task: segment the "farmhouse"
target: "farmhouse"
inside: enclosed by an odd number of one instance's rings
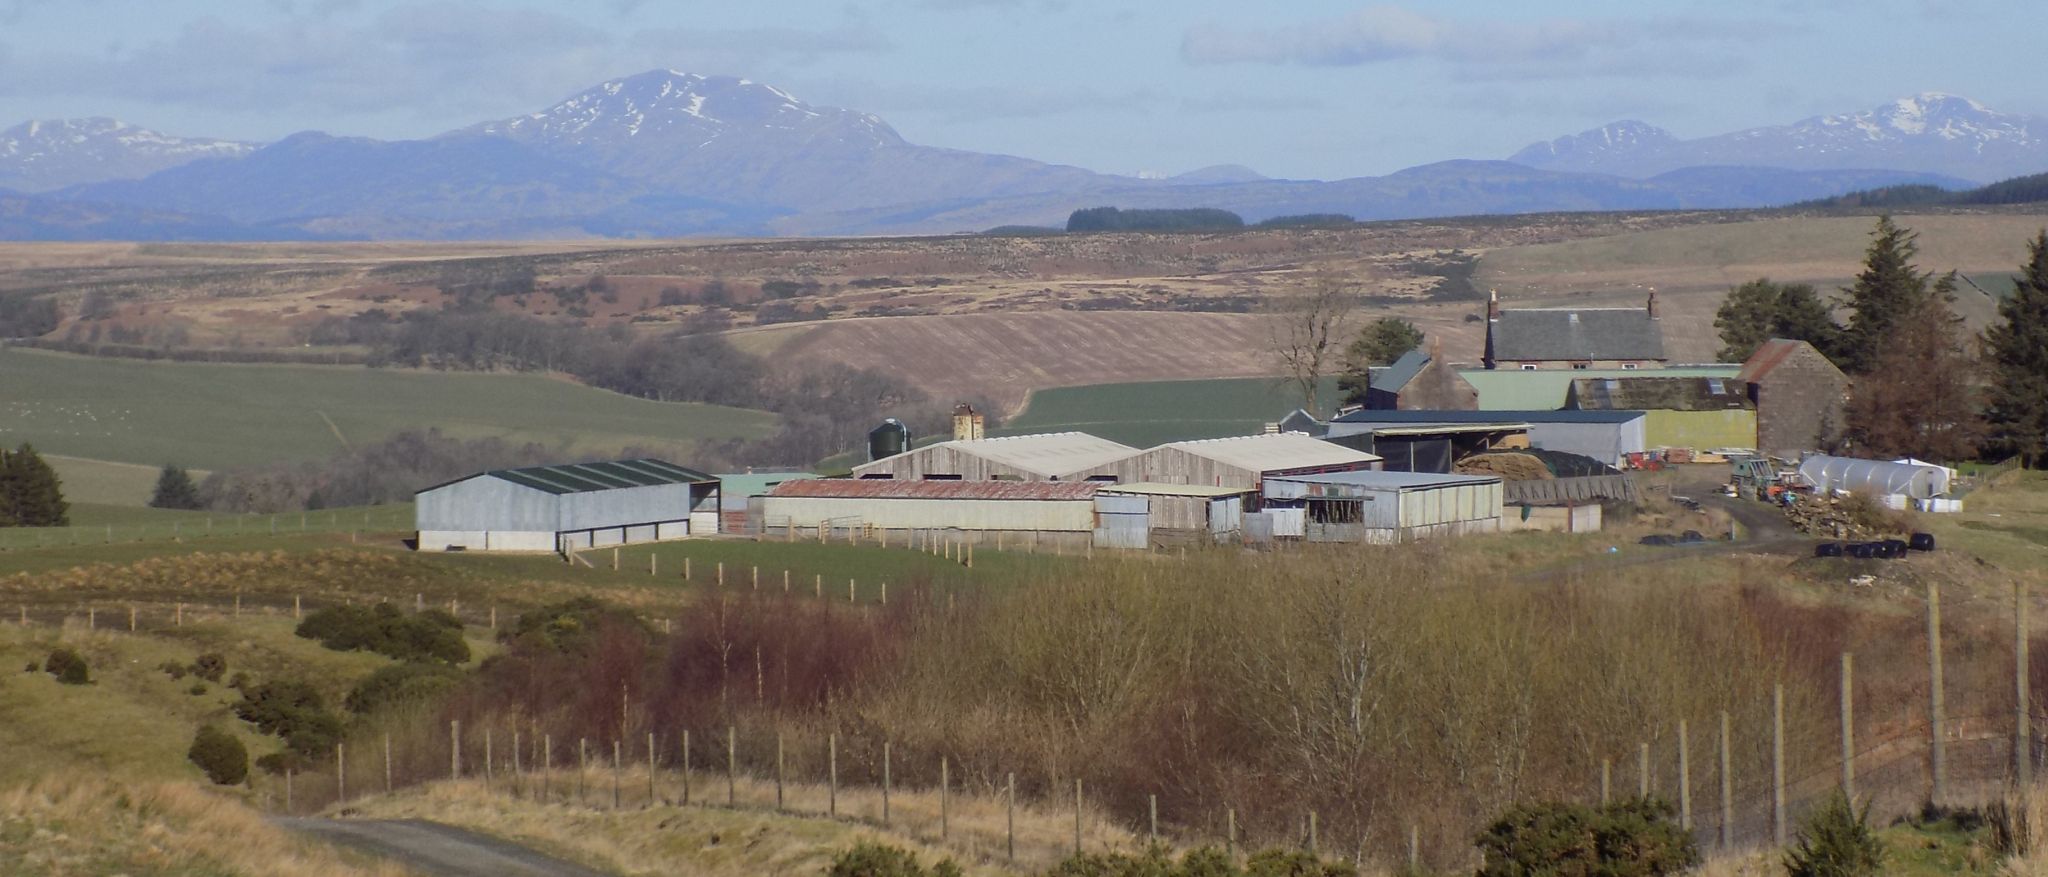
[[[1072,473],[1071,478],[1126,484],[1157,483],[1257,489],[1264,478],[1281,475],[1364,470],[1378,467],[1379,456],[1326,442],[1302,433],[1290,432],[1170,443]]]
[[[1266,481],[1262,490],[1266,509],[1300,509],[1301,536],[1312,542],[1360,542],[1384,544],[1436,537],[1500,531],[1503,511],[1503,480],[1499,477],[1375,471],[1273,477]]]
[[[1005,481],[929,481],[884,479],[799,479],[780,484],[759,499],[763,523],[769,531],[858,531],[882,534],[913,531],[943,530],[1015,534],[1020,538],[1051,544],[1053,540],[1085,545],[1095,527],[1095,499],[1099,485],[1083,482],[1068,483]]]
[[[1692,448],[1754,448],[1756,444],[1756,411],[1741,383],[1720,378],[1653,377],[1641,376],[1625,378],[1585,378],[1574,381],[1566,399],[1566,409],[1592,411],[1641,411],[1647,413],[1646,440],[1651,447]]]
[[[416,492],[417,549],[424,551],[461,550],[559,552],[601,546],[668,540],[717,532],[720,482],[713,476],[655,459],[630,460],[486,471]]]
[[[982,481],[1001,480],[1036,481],[1074,480],[1073,474],[1138,452],[1135,448],[1080,432],[1063,432],[995,438],[952,440],[885,457],[853,468],[852,475],[858,479]]]
[[[1760,346],[1741,367],[1738,377],[1756,411],[1756,450],[1785,459],[1797,459],[1802,452],[1831,446],[1841,435],[1850,380],[1828,358],[1804,340],[1773,339]]]
[[[1355,411],[1329,422],[1325,439],[1334,442],[1352,441],[1361,434],[1376,436],[1380,430],[1425,426],[1484,425],[1503,430],[1526,425],[1528,447],[1577,454],[1611,466],[1623,466],[1629,454],[1640,454],[1648,449],[1646,434],[1647,415],[1640,411],[1599,411],[1520,410],[1514,411]]]
[[[1490,294],[1483,365],[1488,369],[1511,370],[1565,370],[1607,368],[1630,370],[1661,367],[1667,360],[1654,290],[1649,295],[1645,308],[1564,308],[1502,309],[1497,291]]]

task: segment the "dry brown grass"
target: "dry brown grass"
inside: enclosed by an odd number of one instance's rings
[[[229,797],[184,784],[118,782],[104,775],[64,771],[0,793],[0,873],[25,874],[261,875],[265,877],[399,877],[409,872],[393,864],[372,862],[293,835],[266,822],[260,814]]]
[[[790,783],[784,789],[785,811],[776,812],[773,782],[745,776],[737,783],[737,809],[726,807],[724,776],[705,772],[697,777],[696,801],[712,800],[715,804],[645,806],[645,768],[624,772],[627,809],[610,810],[610,771],[591,771],[585,804],[565,803],[560,796],[578,782],[572,770],[552,775],[553,803],[533,800],[536,779],[529,773],[520,795],[513,795],[502,776],[489,792],[480,781],[442,782],[354,802],[339,812],[346,817],[428,819],[514,840],[594,867],[623,874],[764,875],[818,875],[835,854],[861,841],[883,842],[915,851],[926,863],[950,857],[976,876],[1041,872],[1073,851],[1074,811],[1020,801],[1016,812],[1017,862],[1006,861],[1006,806],[1001,796],[955,791],[948,803],[948,837],[940,839],[939,799],[936,792],[897,790],[891,796],[891,824],[881,826],[879,789],[840,789],[838,818],[827,817],[828,791],[823,785]],[[1083,818],[1083,842],[1089,850],[1135,850],[1143,840],[1116,826],[1090,807]],[[659,778],[664,795],[674,795],[677,779],[666,772]]]

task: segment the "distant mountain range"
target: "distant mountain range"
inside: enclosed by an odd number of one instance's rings
[[[1092,206],[1226,208],[1252,220],[1301,213],[1341,213],[1368,219],[1569,210],[1656,209],[1773,206],[1892,186],[1966,187],[2009,168],[2048,169],[2043,121],[1995,113],[1965,99],[1923,95],[1872,111],[1686,142],[1642,123],[1624,122],[1525,149],[1507,161],[1446,161],[1376,177],[1326,181],[1274,180],[1238,165],[1222,165],[1164,178],[1109,175],[1030,159],[916,145],[871,113],[807,104],[779,88],[747,80],[659,70],[602,83],[536,113],[468,126],[434,138],[391,142],[304,132],[267,145],[168,136],[106,119],[25,123],[0,135],[0,211],[0,239],[123,237],[158,239],[360,238],[497,238],[950,232],[1020,224],[1059,224],[1074,209]]]
[[[1790,125],[1758,128],[1684,141],[1664,130],[1639,121],[1625,120],[1574,135],[1531,145],[1511,156],[1509,161],[1546,169],[1645,178],[1683,168],[1701,166],[1771,167],[1806,170],[1877,168],[1942,174],[1984,183],[2048,170],[2048,118],[2000,113],[1967,98],[1927,92],[1862,112],[1809,118]]]

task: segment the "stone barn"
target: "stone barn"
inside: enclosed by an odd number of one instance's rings
[[[1798,459],[1802,452],[1827,449],[1840,438],[1850,383],[1846,375],[1812,345],[1801,340],[1773,339],[1760,346],[1744,363],[1738,377],[1757,412],[1757,451],[1785,459]]]

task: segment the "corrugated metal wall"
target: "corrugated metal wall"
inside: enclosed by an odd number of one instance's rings
[[[820,521],[832,521],[835,527],[845,527],[847,522],[890,529],[946,528],[967,530],[1052,531],[1089,532],[1095,528],[1095,505],[1093,499],[1065,500],[957,500],[763,496],[762,519],[779,523],[787,520],[799,527],[816,527]]]
[[[1649,447],[1675,447],[1701,449],[1726,447],[1753,448],[1757,446],[1756,411],[1748,409],[1728,409],[1711,411],[1678,411],[1656,410],[1648,412],[1646,437]]]
[[[552,533],[558,529],[559,507],[558,496],[488,476],[477,476],[416,494],[416,530],[444,532],[520,531]]]
[[[561,515],[556,530],[577,531],[665,521],[688,520],[692,509],[692,484],[665,484],[567,494],[560,496]]]
[[[1150,548],[1152,523],[1150,510],[1154,500],[1175,498],[1128,495],[1098,495],[1095,499],[1096,526],[1093,533],[1094,543],[1097,547],[1136,549]]]
[[[1157,483],[1252,488],[1258,485],[1261,473],[1223,464],[1178,448],[1161,447],[1098,467],[1075,473],[1068,480],[1084,480],[1096,476],[1113,476],[1118,483],[1153,482]]]
[[[964,481],[989,481],[999,477],[1033,481],[1046,480],[1043,476],[1017,468],[992,462],[983,457],[941,444],[915,450],[861,466],[859,470],[860,477],[887,475],[898,480],[920,480],[934,476],[955,476]],[[1076,477],[1061,480],[1083,480]]]

